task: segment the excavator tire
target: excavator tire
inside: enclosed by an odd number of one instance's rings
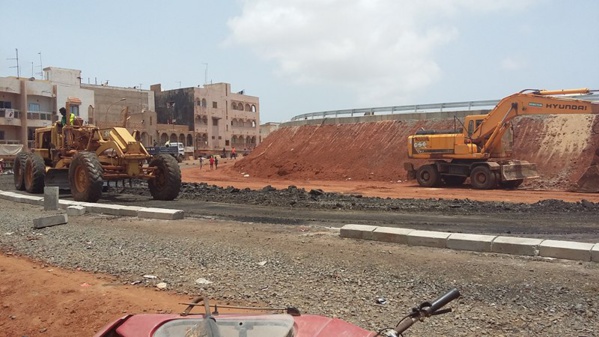
[[[156,167],[155,174],[155,178],[149,180],[148,183],[150,191],[154,199],[159,200],[165,200],[167,201],[175,199],[179,194],[181,186],[181,171],[177,160],[172,156],[168,154],[158,154],[150,162],[149,167]]]
[[[72,196],[75,201],[94,202],[98,201],[102,195],[103,181],[103,169],[96,154],[92,152],[87,152],[83,151],[75,154],[69,167],[68,177]]]
[[[463,184],[467,178],[468,177],[457,176],[445,175],[447,176],[443,176],[442,179],[448,187],[449,186],[459,186]]]
[[[491,189],[495,187],[497,182],[495,174],[486,166],[477,166],[471,171],[470,178],[471,184],[473,188],[478,189]]]
[[[432,187],[440,185],[441,181],[441,177],[435,165],[423,165],[417,170],[416,174],[416,178],[420,186],[425,187]]]
[[[521,185],[523,183],[524,179],[516,179],[518,180],[502,181],[500,184],[501,187],[507,189],[515,189]]]
[[[25,190],[24,176],[26,163],[28,157],[31,156],[31,153],[25,152],[19,152],[16,157],[13,166],[14,177],[14,182],[16,190]]]
[[[25,190],[30,193],[38,194],[43,192],[44,188],[45,172],[45,164],[43,159],[40,155],[36,154],[32,154],[27,157],[25,164],[24,171],[24,180]]]

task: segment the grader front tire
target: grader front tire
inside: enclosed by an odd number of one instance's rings
[[[98,201],[102,195],[103,181],[103,169],[96,154],[92,152],[79,152],[74,156],[69,168],[69,182],[72,196],[75,201],[94,202]]]
[[[172,156],[168,154],[158,154],[150,162],[149,166],[157,169],[154,171],[155,177],[149,180],[148,183],[150,191],[154,199],[169,201],[175,199],[179,194],[181,186],[181,171],[177,160]]]

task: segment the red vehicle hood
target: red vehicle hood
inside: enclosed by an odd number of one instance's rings
[[[165,323],[177,320],[182,320],[203,318],[203,315],[196,315],[182,316],[174,314],[140,314],[138,315],[127,315],[109,324],[100,330],[94,337],[154,337],[154,332]],[[342,320],[315,315],[302,315],[300,316],[293,316],[295,334],[294,337],[373,337],[377,334],[368,331]],[[226,315],[215,316],[217,321],[220,317],[236,318],[243,319],[245,315]]]

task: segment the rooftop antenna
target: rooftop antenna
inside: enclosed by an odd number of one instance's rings
[[[208,63],[203,63],[201,64],[205,65],[205,77],[204,84],[207,84],[207,77]]]
[[[37,54],[39,54],[40,65],[39,63],[40,70],[39,74],[41,79],[43,79],[43,68],[42,57],[42,53],[41,51]],[[89,83],[89,80],[88,81]]]
[[[183,82],[179,81],[175,82],[179,84],[179,88],[181,88],[181,83]]]
[[[16,57],[14,58],[7,58],[7,60],[16,60],[16,66],[12,66],[9,68],[16,68],[17,70],[17,78],[20,78],[20,70],[19,63],[18,50],[19,49],[15,48],[16,53]]]

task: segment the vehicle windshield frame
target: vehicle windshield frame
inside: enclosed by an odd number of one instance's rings
[[[164,322],[152,332],[152,337],[177,337],[196,336],[191,332],[202,328],[207,319],[214,320],[219,330],[218,337],[238,337],[242,336],[251,337],[292,337],[296,336],[296,328],[294,320],[292,316],[287,314],[267,314],[257,315],[251,314],[249,315],[225,315],[211,316],[207,318],[204,315],[198,316],[175,318]]]

